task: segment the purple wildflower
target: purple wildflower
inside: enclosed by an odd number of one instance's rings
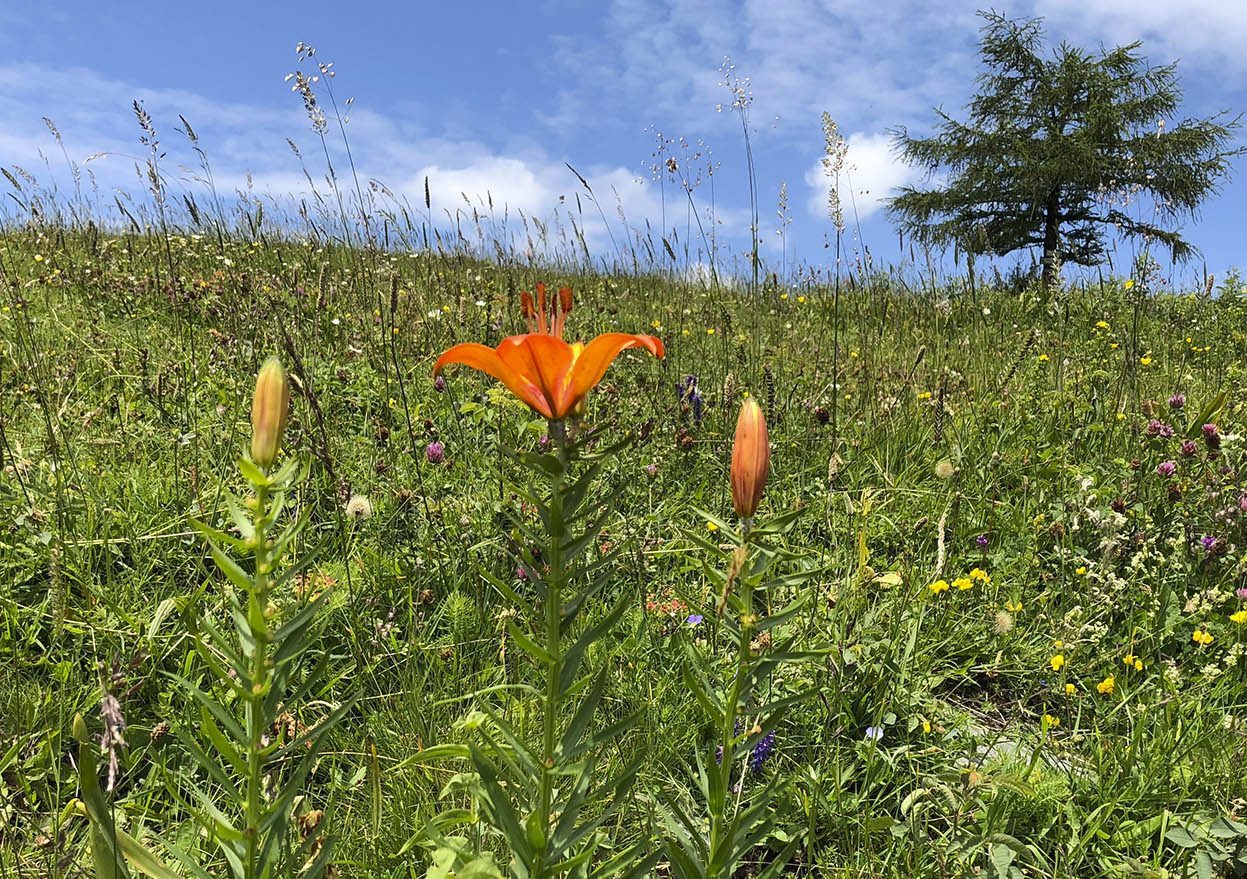
[[[1201,544],[1206,551],[1211,551],[1216,543],[1216,538],[1212,536],[1205,536],[1201,538]]]
[[[694,375],[687,375],[684,380],[676,382],[677,399],[682,410],[686,407],[691,411],[695,425],[699,425],[702,419],[703,399],[698,390],[698,377]]]
[[[864,740],[869,741],[878,742],[883,738],[884,730],[880,727],[872,727],[867,727]]]
[[[1168,401],[1169,407],[1174,410],[1179,410],[1183,409],[1186,403],[1186,399],[1185,395],[1181,393],[1177,393],[1170,397]]]
[[[1194,441],[1187,439],[1182,442],[1180,448],[1180,453],[1182,457],[1189,458],[1194,456],[1197,451],[1197,446]]]
[[[438,464],[443,462],[445,458],[445,447],[443,443],[439,441],[433,441],[428,444],[426,448],[426,458],[429,463],[434,464]]]
[[[1204,440],[1209,449],[1217,450],[1221,444],[1221,439],[1218,428],[1216,424],[1204,424],[1201,429]]]
[[[761,772],[764,765],[771,755],[774,749],[775,741],[775,736],[773,732],[767,734],[757,742],[752,751],[750,758],[750,768],[752,772],[756,774]]]
[[[1236,591],[1236,595],[1239,599],[1243,600],[1247,600],[1247,587],[1239,587]]]
[[[1176,462],[1172,461],[1165,461],[1157,466],[1157,473],[1166,478],[1172,477],[1178,469]]]
[[[704,621],[704,616],[699,614],[690,614],[687,618],[687,624],[691,627],[695,627]]]
[[[1247,512],[1247,494],[1239,496],[1238,503],[1238,507],[1240,511]]]
[[[980,535],[975,538],[976,545],[981,549],[986,549],[988,546],[990,541],[988,535]]]
[[[441,392],[445,390],[446,386],[446,381],[442,375],[438,375],[435,379],[433,384],[435,391]]]
[[[651,463],[645,467],[645,471],[646,475],[650,480],[656,477],[658,470],[657,464]]]

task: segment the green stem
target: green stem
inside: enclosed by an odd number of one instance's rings
[[[264,759],[266,750],[263,740],[266,729],[263,704],[268,688],[268,662],[267,651],[269,636],[264,613],[267,601],[270,560],[267,536],[268,514],[268,484],[257,484],[254,529],[256,572],[251,593],[248,597],[248,615],[253,643],[251,674],[253,687],[245,703],[246,732],[248,737],[246,811],[247,858],[245,864],[245,879],[259,879],[260,826],[263,816],[262,788]]]
[[[538,818],[546,849],[552,828],[553,792],[556,763],[556,735],[560,697],[559,686],[563,663],[561,652],[561,596],[566,575],[562,548],[565,538],[564,503],[563,490],[568,458],[563,425],[559,422],[551,422],[550,435],[555,445],[560,465],[550,476],[550,534],[546,557],[548,572],[546,576],[545,621],[546,651],[551,659],[544,702],[543,755]],[[534,872],[535,879],[546,876],[545,850],[537,853]]]
[[[741,605],[736,667],[728,686],[728,698],[725,704],[723,727],[720,732],[721,756],[718,763],[719,783],[716,797],[710,804],[710,857],[707,866],[707,879],[721,879],[732,875],[734,866],[729,858],[719,860],[721,847],[732,844],[728,837],[732,822],[728,812],[733,765],[733,755],[737,734],[736,726],[738,718],[743,716],[738,707],[746,693],[747,672],[752,661],[751,640],[756,623],[754,619],[752,587],[743,569],[737,581],[740,591]],[[748,546],[750,523],[745,521],[743,533],[744,546]]]

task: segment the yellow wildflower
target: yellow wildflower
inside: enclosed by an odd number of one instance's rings
[[[1076,686],[1072,683],[1065,683],[1065,692],[1067,696],[1072,696],[1076,694]]]
[[[1242,624],[1247,623],[1247,610],[1239,610],[1230,616],[1231,621],[1237,624]]]
[[[1109,695],[1113,693],[1115,685],[1115,679],[1113,675],[1109,675],[1097,685],[1097,691],[1102,694]]]
[[[950,587],[948,582],[944,579],[940,579],[929,585],[929,588],[933,594],[939,594],[940,592],[947,591]]]
[[[969,577],[973,580],[979,580],[985,585],[990,584],[991,579],[987,572],[979,568],[975,568],[970,572]]]
[[[954,586],[958,589],[963,591],[971,589],[973,586],[973,581],[966,577],[959,577],[954,580],[952,584]]]
[[[1212,635],[1208,632],[1197,629],[1193,632],[1192,640],[1202,646],[1206,646],[1212,643],[1214,639]]]
[[[1060,725],[1060,719],[1054,716],[1045,713],[1043,716],[1043,725],[1049,727],[1056,727]]]
[[[1063,654],[1056,654],[1050,658],[1050,664],[1054,672],[1060,672],[1066,662],[1065,658]]]

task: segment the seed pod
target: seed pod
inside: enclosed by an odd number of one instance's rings
[[[766,424],[762,411],[752,396],[744,401],[737,424],[730,473],[730,479],[735,513],[742,518],[751,518],[756,511],[761,499],[769,471],[770,455]]]
[[[289,405],[289,384],[279,360],[274,356],[266,360],[258,375],[251,416],[253,431],[251,450],[252,458],[261,468],[268,469],[275,460],[282,441],[287,421]]]

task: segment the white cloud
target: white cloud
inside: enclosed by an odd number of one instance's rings
[[[181,113],[192,123],[210,162],[218,191],[227,202],[236,190],[267,198],[288,209],[302,198],[313,204],[312,185],[324,197],[328,192],[324,155],[295,96],[280,106],[214,100],[185,90],[153,89],[112,79],[89,69],[21,68],[0,64],[0,166],[19,165],[37,177],[39,187],[67,189],[70,172],[42,117],[51,117],[62,134],[70,160],[82,167],[87,157],[100,189],[97,203],[110,210],[112,187],[145,198],[146,183],[135,174],[135,162],[147,158],[131,103],[137,97],[152,116],[164,155],[160,163],[175,192],[184,187],[200,197],[199,160],[185,136],[176,131]],[[347,132],[366,199],[374,179],[420,214],[425,214],[425,177],[429,182],[433,223],[441,226],[461,220],[460,212],[489,226],[487,234],[524,245],[523,217],[552,224],[551,235],[568,240],[572,218],[593,251],[609,252],[611,234],[626,240],[630,235],[624,224],[635,227],[660,214],[657,195],[625,168],[600,163],[579,168],[602,206],[600,215],[580,182],[559,158],[527,143],[511,153],[471,139],[444,136],[365,108],[354,109]],[[328,146],[345,199],[355,201],[354,183],[346,156],[332,128]],[[311,185],[286,141],[288,137],[299,146]]]
[[[891,136],[885,133],[868,134],[859,132],[848,137],[848,150],[838,187],[845,223],[866,219],[880,210],[896,188],[917,182],[923,178],[925,172],[907,164],[893,153]],[[824,220],[828,219],[828,197],[831,180],[820,159],[806,171],[805,181],[811,189],[806,206],[811,216]]]
[[[1180,60],[1179,75],[1189,67],[1247,72],[1247,53],[1242,52],[1247,40],[1247,4],[1240,0],[1200,0],[1196,2],[1174,2],[1170,0],[1097,0],[1093,4],[1082,0],[1033,0],[1032,13],[1045,17],[1049,38],[1056,42],[1065,37],[1093,51],[1101,41],[1108,45],[1126,44],[1142,39],[1140,52],[1154,65]]]

